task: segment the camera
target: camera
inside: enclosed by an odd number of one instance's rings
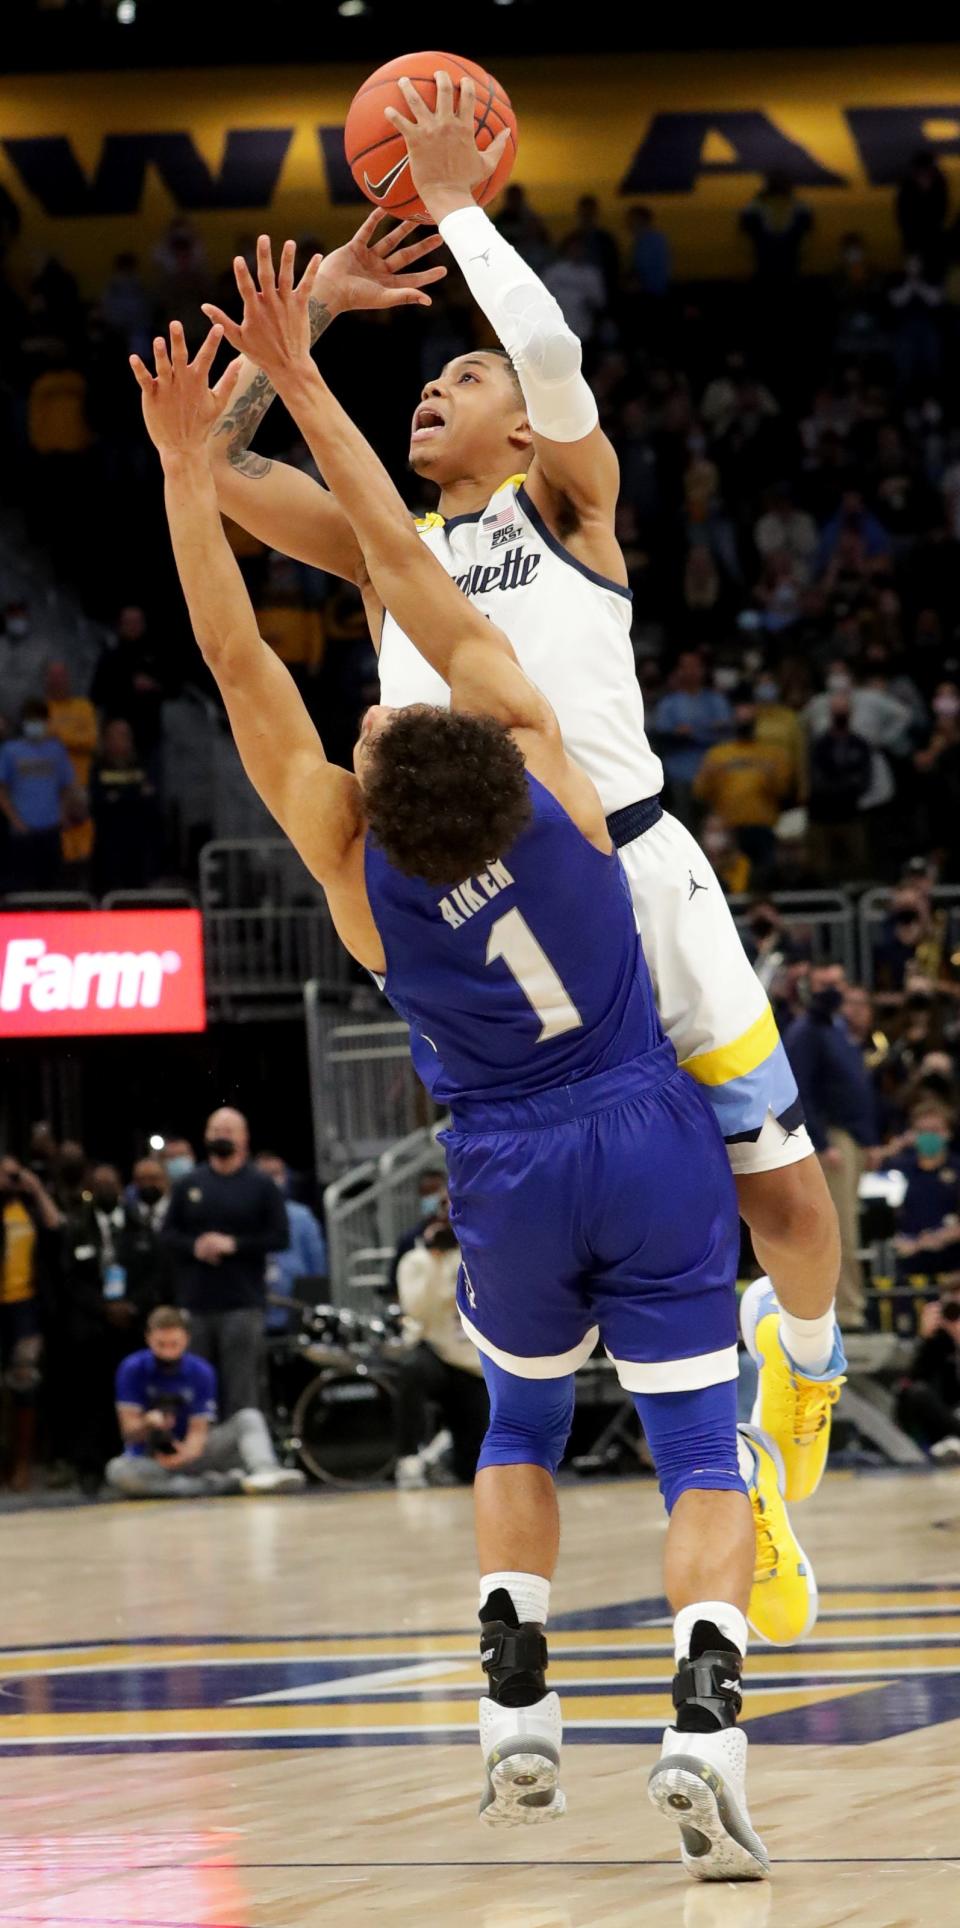
[[[168,1454],[174,1451],[177,1443],[173,1435],[167,1429],[151,1428],[145,1433],[144,1442],[150,1454]]]
[[[458,1241],[454,1232],[448,1222],[444,1220],[433,1223],[426,1228],[423,1235],[425,1247],[431,1251],[452,1251],[457,1249]]]

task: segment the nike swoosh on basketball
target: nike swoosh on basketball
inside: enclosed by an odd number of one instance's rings
[[[406,155],[392,167],[379,183],[371,182],[365,169],[364,174],[364,184],[367,191],[376,198],[381,198],[388,193],[403,171],[408,165],[410,156]]]

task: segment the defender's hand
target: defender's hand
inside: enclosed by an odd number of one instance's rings
[[[288,370],[309,361],[316,299],[315,287],[324,257],[314,254],[298,284],[294,285],[296,242],[287,239],[281,251],[279,274],[275,273],[269,236],[261,235],[257,243],[257,285],[242,255],[234,258],[235,279],[244,304],[242,321],[238,324],[213,304],[201,304],[209,320],[221,328],[226,339],[267,375],[276,387]]]
[[[394,308],[404,305],[431,306],[430,297],[422,290],[446,276],[447,268],[441,265],[409,272],[420,261],[443,245],[442,238],[436,233],[409,246],[401,245],[416,231],[417,222],[403,221],[378,241],[374,238],[384,216],[378,209],[372,213],[349,242],[324,258],[313,294],[333,314],[354,310]]]
[[[154,338],[156,374],[152,375],[138,355],[130,355],[130,365],[141,390],[144,421],[152,441],[160,452],[194,453],[204,448],[237,381],[240,363],[233,362],[212,390],[209,384],[209,374],[224,330],[214,325],[193,361],[189,361],[182,324],[174,320],[170,327],[170,350],[162,336]]]

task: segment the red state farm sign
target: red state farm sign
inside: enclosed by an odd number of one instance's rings
[[[201,913],[195,910],[155,910],[0,913],[0,1037],[12,1037],[203,1031],[206,1024]]]

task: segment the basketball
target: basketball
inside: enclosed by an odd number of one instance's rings
[[[456,86],[467,75],[476,82],[475,130],[479,149],[484,150],[506,126],[512,136],[492,177],[476,186],[475,197],[482,206],[493,200],[509,180],[517,154],[517,123],[510,99],[501,84],[475,62],[448,54],[428,51],[395,58],[374,72],[352,100],[344,131],[345,155],[360,191],[376,206],[400,218],[433,224],[413,186],[404,139],[385,117],[384,109],[393,107],[409,119],[409,109],[397,83],[402,76],[410,79],[431,109],[436,105],[435,73],[443,68]]]

